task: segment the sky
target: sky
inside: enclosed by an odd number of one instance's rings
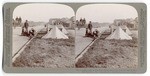
[[[101,23],[106,22],[112,23],[114,20],[115,19],[120,19],[133,18],[137,17],[137,12],[135,8],[131,6],[123,4],[90,4],[82,6],[77,10],[76,15],[76,19],[79,20],[80,18],[84,18],[88,21],[99,22]],[[17,6],[14,10],[13,14],[13,18],[20,17],[22,17],[23,21],[27,20],[32,21],[41,21],[48,22],[50,18],[60,18],[67,17],[69,18],[75,15],[75,13],[72,8],[66,5],[60,4],[44,4],[46,3],[41,4],[35,3],[31,3],[33,4],[24,4]]]
[[[98,22],[102,23],[107,22],[111,23],[115,20],[113,19],[123,19],[130,18],[134,18],[138,16],[137,12],[135,8],[131,6],[123,4],[88,4],[90,5],[85,5],[79,8],[76,13],[76,19],[79,20],[80,18],[84,18],[88,21]]]
[[[13,14],[13,18],[20,17],[21,17],[23,21],[27,20],[32,21],[39,21],[48,22],[50,18],[61,18],[66,17],[71,18],[69,17],[75,16],[74,12],[72,8],[66,5],[58,4],[41,4],[36,3],[32,4],[25,4],[17,6],[14,10]]]

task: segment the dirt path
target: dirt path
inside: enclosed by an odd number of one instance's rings
[[[16,50],[12,57],[12,62],[14,62],[18,56],[20,56],[21,53],[27,46],[36,36],[37,38],[37,36],[40,31],[41,30],[43,29],[39,29],[39,27],[34,28],[37,30],[37,31],[34,37],[30,39],[29,38],[25,40],[26,42],[21,43],[20,41],[20,45],[21,44],[19,48],[18,47],[17,52]]]
[[[82,57],[82,56],[88,49],[97,39],[93,40],[93,39],[88,37],[84,37],[85,33],[84,35],[85,31],[85,28],[81,28],[80,30],[76,29],[76,41],[75,54],[75,58],[77,62],[78,60],[78,59]],[[93,28],[93,30],[98,29],[100,33],[99,36],[106,30],[105,26],[104,28]]]
[[[75,50],[75,56],[79,55],[93,40],[93,39],[88,37],[84,37],[85,33],[84,35],[85,31],[85,28],[81,28],[80,30],[76,29],[76,34],[75,47],[76,45]]]
[[[87,47],[80,52],[75,58],[76,63],[77,62],[79,58],[80,59],[84,54],[84,52],[85,54],[90,47],[97,39],[96,39],[94,40],[90,43],[89,42],[89,46],[88,44]]]
[[[20,48],[24,46],[29,40],[29,38],[25,36],[21,36],[21,30],[22,32],[21,27],[17,27],[14,29],[13,27],[13,42],[12,40],[13,46],[12,57],[14,57],[17,52],[18,52]],[[33,28],[37,31],[38,31],[44,27],[45,26],[38,26],[34,27],[29,27],[29,29]]]
[[[69,39],[41,39],[41,38],[44,34],[40,32],[35,38],[32,39],[30,43],[26,45],[26,46],[22,51],[18,57],[17,56],[15,61],[14,59],[13,66],[16,67],[39,67],[56,68],[61,68],[59,67],[65,68],[74,67],[74,37],[70,37],[69,35]]]

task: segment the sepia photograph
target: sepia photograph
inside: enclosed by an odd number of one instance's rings
[[[76,68],[102,68],[115,69],[119,68],[124,69],[130,69],[134,68],[134,69],[138,67],[138,14],[135,8],[129,5],[121,4],[90,4],[82,6],[77,10],[76,15],[76,26],[75,31],[76,29],[75,46],[75,64]]]
[[[114,68],[138,68],[138,16],[137,12],[135,8],[131,6],[123,4],[93,4],[85,5],[80,7],[75,14],[72,8],[66,5],[58,4],[24,4],[16,7],[13,13],[13,22],[12,26],[13,32],[13,40],[12,63],[12,67],[35,67],[58,68]]]
[[[75,24],[76,20],[75,19],[75,14],[72,8],[66,5],[60,4],[49,4],[32,3],[28,4],[23,4],[16,7],[13,12],[13,20],[12,29],[13,29],[12,33],[13,37],[12,41],[13,45],[12,56],[12,66],[15,67],[34,67],[53,68],[72,68],[76,66],[74,66],[75,60]]]
[[[122,2],[118,3],[111,2],[107,3],[99,2],[69,2],[31,2],[6,2],[3,6],[2,10],[3,16],[3,57],[2,68],[3,72],[8,73],[145,73],[147,69],[147,9],[147,5],[143,3],[126,3]]]

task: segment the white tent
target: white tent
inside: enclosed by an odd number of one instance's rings
[[[65,34],[68,34],[68,32],[64,27],[64,26],[60,24],[58,25],[49,25],[49,28],[52,29],[54,27],[52,26],[57,26],[60,30],[61,31]]]
[[[68,32],[64,27],[64,26],[60,24],[56,26],[60,29],[61,29],[61,30],[64,34],[68,34]]]
[[[132,35],[132,33],[126,25],[122,25],[119,27],[121,27],[123,31],[129,35]],[[114,32],[117,28],[118,26],[111,25],[113,26],[111,26],[112,32]]]
[[[132,37],[130,36],[122,30],[120,26],[118,26],[116,30],[110,35],[105,39],[110,39],[123,40],[132,40]]]
[[[64,34],[64,33],[59,30],[57,26],[53,26],[53,28],[49,31],[48,32],[45,36],[41,37],[43,38],[47,38],[58,39],[68,39],[68,36]]]

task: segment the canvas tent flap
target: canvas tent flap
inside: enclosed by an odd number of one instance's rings
[[[60,29],[61,29],[61,30],[64,34],[68,34],[68,32],[64,27],[64,26],[60,24],[56,26]]]
[[[132,35],[132,33],[126,25],[124,25],[120,28],[125,29],[125,31],[128,35]]]
[[[129,35],[132,35],[132,33],[126,25],[122,25],[120,26],[119,26],[123,31]],[[114,32],[114,30],[116,30],[118,26],[112,25],[111,28],[112,28],[112,32]]]

